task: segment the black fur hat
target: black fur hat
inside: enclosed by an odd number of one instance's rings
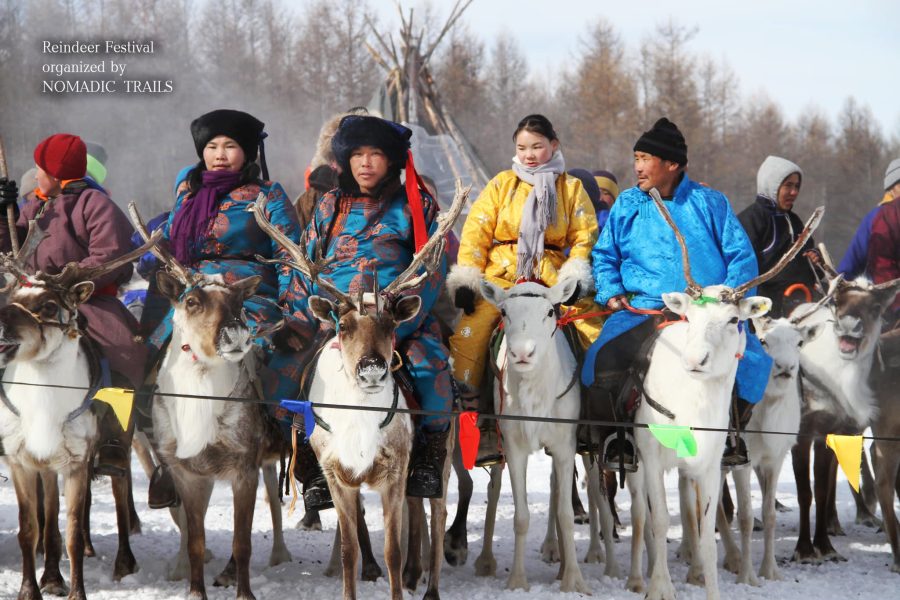
[[[247,113],[242,111],[226,109],[220,109],[205,114],[199,117],[192,122],[190,127],[198,157],[202,159],[205,146],[214,138],[221,135],[234,139],[241,147],[244,152],[247,162],[255,161],[257,157],[260,143],[263,136],[264,123]]]
[[[373,116],[363,115],[348,115],[341,120],[337,131],[332,139],[332,150],[338,164],[346,174],[350,172],[349,161],[352,150],[364,146],[372,146],[381,149],[397,171],[406,165],[407,151],[410,147],[411,130],[399,124]]]

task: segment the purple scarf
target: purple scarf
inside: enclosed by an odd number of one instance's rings
[[[176,259],[184,265],[193,264],[200,246],[212,221],[218,212],[220,199],[238,186],[241,176],[239,171],[207,171],[202,171],[202,186],[189,202],[183,202],[173,220],[170,237]]]

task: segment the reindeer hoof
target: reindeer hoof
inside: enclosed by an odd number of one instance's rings
[[[426,591],[424,597],[423,595],[423,600],[440,600],[440,595],[437,589],[430,589]]]
[[[759,577],[772,581],[782,581],[784,578],[777,566],[773,565],[769,567],[762,567],[759,572]]]
[[[383,576],[383,572],[378,563],[374,561],[363,565],[361,576],[363,581],[375,582],[376,581]]]
[[[475,563],[475,572],[476,576],[487,577],[492,577],[496,576],[496,570],[497,566],[495,557],[484,558],[483,556],[479,556]]]
[[[414,592],[422,576],[422,571],[420,567],[419,569],[404,569],[403,576],[403,587],[410,591]]]
[[[741,559],[740,555],[732,554],[727,554],[723,562],[723,569],[731,573],[736,574],[739,572],[741,564]]]
[[[737,575],[739,576],[736,579],[736,583],[755,587],[759,587],[760,583],[753,571]]]
[[[602,548],[593,548],[589,549],[583,561],[588,564],[596,563],[600,563],[604,562],[605,558]]]
[[[626,583],[626,590],[635,593],[640,594],[644,592],[646,588],[645,583],[642,577],[629,577]]]
[[[797,550],[796,549],[790,561],[801,563],[799,564],[820,564],[822,560],[815,551]]]
[[[84,548],[84,557],[96,557],[96,552],[94,548],[92,543],[86,542]]]
[[[849,560],[832,548],[830,551],[822,553],[822,560],[832,562],[846,562]]]
[[[613,559],[608,561],[607,561],[605,570],[604,571],[604,576],[614,579],[620,579],[621,575],[617,562]]]
[[[882,526],[882,523],[880,519],[872,515],[867,515],[863,516],[858,516],[856,519],[856,524],[879,530]]]
[[[704,586],[704,577],[701,569],[691,567],[688,571],[686,579],[686,583],[697,586]]]
[[[174,563],[170,563],[166,576],[168,581],[181,581],[187,579],[189,568],[187,561],[180,561],[176,560]]]
[[[511,574],[507,582],[507,589],[511,590],[515,590],[520,589],[527,592],[531,589],[527,581],[527,578],[523,572],[519,574]]]
[[[552,542],[546,542],[541,546],[542,559],[544,562],[550,564],[560,562],[560,555],[558,543],[554,541]]]
[[[135,557],[130,553],[120,553],[117,557],[115,562],[113,579],[117,582],[121,580],[124,577],[136,573],[139,569]]]
[[[456,541],[445,538],[444,551],[445,559],[450,566],[462,566],[466,564],[468,554],[467,541],[463,540],[462,545]]]
[[[891,566],[890,570],[891,572],[900,574],[900,563],[896,562]]]
[[[764,528],[763,524],[761,520],[755,517],[754,518],[753,523],[753,527],[752,531],[755,532],[760,532],[764,530]]]
[[[574,515],[574,523],[578,525],[583,525],[589,523],[589,518],[586,512],[582,512]]]
[[[564,593],[573,592],[590,595],[590,590],[580,574],[567,577],[564,577],[560,586],[560,591]]]
[[[308,531],[322,531],[322,527],[319,512],[315,510],[310,510],[305,513],[303,518],[297,523],[296,528]]]
[[[55,596],[67,596],[69,593],[69,588],[61,576],[44,579],[43,577],[40,583],[40,592],[43,594]],[[35,594],[33,598],[39,598],[41,594]],[[32,597],[29,595],[24,596],[27,598]],[[22,597],[20,593],[20,600]]]
[[[292,556],[285,546],[283,546],[277,549],[273,549],[272,553],[270,554],[269,567],[273,567],[282,564],[292,562]]]
[[[130,521],[130,529],[129,534],[133,536],[142,534],[142,525],[139,519],[132,518]]]

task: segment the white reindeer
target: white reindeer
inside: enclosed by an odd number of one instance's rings
[[[6,451],[19,507],[19,542],[22,554],[22,582],[18,597],[23,600],[41,597],[41,591],[60,596],[68,591],[59,569],[61,550],[58,522],[58,474],[64,476],[67,509],[66,548],[70,562],[70,599],[85,599],[83,572],[89,468],[99,433],[91,401],[100,384],[100,350],[85,336],[79,325],[78,306],[89,299],[95,288],[92,281],[134,259],[157,242],[159,234],[139,249],[100,266],[85,269],[72,262],[58,274],[29,273],[24,266],[44,235],[32,221],[25,243],[16,257],[2,256],[0,268],[8,282],[3,291],[9,293],[8,304],[0,310],[0,368],[6,368],[0,394],[0,436]],[[114,574],[116,580],[136,571],[137,566],[129,544],[128,480],[113,477],[119,539]],[[44,512],[44,571],[39,588],[35,575],[35,554],[39,536],[38,511]],[[37,489],[42,482],[45,498],[43,506],[39,504]]]
[[[335,334],[321,350],[308,398],[315,403],[339,404],[351,407],[381,407],[386,411],[364,411],[325,407],[316,410],[318,423],[309,439],[327,479],[338,516],[343,570],[343,598],[355,600],[358,555],[357,520],[360,516],[359,489],[364,483],[381,494],[384,518],[384,552],[392,600],[402,600],[401,561],[401,531],[407,470],[412,440],[412,423],[409,414],[395,413],[394,409],[407,409],[406,401],[391,373],[395,352],[394,332],[400,324],[414,317],[421,309],[421,297],[414,295],[400,296],[402,292],[416,287],[438,267],[444,251],[445,238],[466,202],[469,192],[458,181],[456,195],[448,212],[437,217],[438,227],[400,275],[383,289],[378,289],[377,279],[373,294],[362,294],[355,300],[319,275],[324,263],[319,251],[314,263],[307,255],[305,235],[298,246],[269,222],[265,215],[266,198],[262,194],[250,209],[261,227],[290,254],[293,261],[284,263],[304,274],[333,296],[337,302],[321,296],[310,296],[309,308],[319,320],[336,328]],[[446,460],[443,471],[444,497],[431,499],[432,521],[432,542],[426,598],[437,598],[443,554],[443,540],[446,517],[446,493],[450,462]],[[419,531],[410,536],[418,555],[422,544]],[[408,585],[414,589],[418,576],[409,577]],[[452,452],[452,434],[447,443]],[[411,507],[418,499],[410,499]]]
[[[647,427],[636,428],[635,437],[643,468],[627,476],[632,498],[632,565],[627,587],[634,592],[644,590],[642,570],[642,539],[649,506],[655,550],[647,598],[651,600],[672,600],[676,596],[667,564],[666,538],[669,516],[663,479],[665,471],[677,466],[683,489],[690,489],[697,496],[681,504],[685,522],[691,524],[685,531],[695,564],[702,572],[708,600],[717,600],[719,596],[714,525],[721,484],[720,461],[729,421],[729,410],[738,362],[746,347],[746,335],[742,322],[764,315],[772,305],[769,299],[757,296],[744,298],[747,291],[776,275],[799,251],[821,219],[823,209],[817,209],[791,249],[770,271],[732,289],[721,285],[700,288],[691,276],[687,250],[684,240],[658,195],[652,190],[651,195],[659,211],[675,232],[680,245],[688,293],[662,294],[667,308],[686,319],[661,330],[650,351],[648,370],[644,378],[642,394],[644,398],[635,416],[636,422],[644,424],[696,426],[703,429],[694,430],[697,455],[681,458],[659,444]]]
[[[577,363],[565,336],[558,331],[558,306],[574,292],[578,280],[566,277],[551,288],[532,282],[520,283],[506,291],[484,279],[480,284],[483,298],[499,308],[505,336],[498,361],[501,376],[494,384],[495,414],[577,419],[580,413],[580,388],[577,381]],[[499,422],[511,482],[515,509],[514,523],[515,537],[514,561],[507,583],[509,589],[529,589],[524,563],[529,517],[526,485],[528,456],[543,447],[552,455],[551,521],[555,518],[561,546],[560,559],[561,591],[590,593],[578,566],[574,538],[574,518],[571,499],[575,449],[575,429],[573,424],[503,419]],[[494,515],[500,490],[500,475],[502,466],[493,466],[482,552],[476,562],[476,574],[493,575],[497,569],[492,550]],[[608,518],[605,522],[608,572],[614,573],[616,569],[612,543],[612,517],[608,504],[601,502],[601,513],[605,505]]]
[[[783,579],[775,562],[774,535],[776,520],[775,504],[777,484],[785,458],[796,441],[796,434],[800,429],[801,405],[798,375],[802,348],[821,333],[825,324],[803,324],[800,318],[782,318],[774,320],[762,316],[754,321],[759,339],[773,361],[772,369],[763,399],[755,406],[744,436],[753,468],[757,475],[763,495],[762,509],[764,532],[764,553],[758,576],[771,580]],[[750,499],[750,471],[745,468],[733,471],[739,508],[741,549],[735,544],[721,505],[717,523],[726,552],[725,561],[726,569],[738,571],[737,583],[757,585],[752,569],[750,546],[753,526],[753,520]],[[780,432],[767,434],[761,431]]]

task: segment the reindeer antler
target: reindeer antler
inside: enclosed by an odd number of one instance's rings
[[[836,293],[843,279],[843,274],[840,274],[829,281],[829,288],[826,294],[816,303],[804,312],[790,317],[790,323],[793,325],[797,325],[831,300]]]
[[[134,260],[156,245],[162,236],[162,230],[157,230],[142,246],[107,262],[93,267],[82,267],[74,262],[68,263],[60,273],[53,275],[41,272],[37,273],[36,277],[49,285],[63,288],[67,288],[78,282],[94,280]]]
[[[185,285],[190,285],[194,283],[196,278],[189,269],[185,268],[170,252],[160,245],[154,244],[149,247],[150,251],[156,256],[173,275]],[[128,206],[129,215],[136,230],[144,240],[149,242],[151,237],[141,216],[138,211],[135,202],[131,201]]]
[[[382,295],[395,295],[408,289],[416,287],[437,269],[444,251],[446,235],[453,226],[468,198],[471,186],[463,187],[461,181],[457,178],[454,199],[448,211],[437,216],[438,228],[429,238],[419,251],[415,253],[409,266],[395,279],[382,290]],[[423,265],[426,269],[424,273],[414,276]]]
[[[650,189],[649,193],[654,203],[668,225],[672,228],[681,250],[684,274],[687,284],[687,288],[686,292],[693,298],[699,298],[702,294],[702,287],[698,285],[692,276],[690,268],[688,251],[684,237],[675,223],[668,210],[665,206],[658,191],[655,187]]]
[[[729,300],[735,302],[741,298],[750,289],[768,281],[774,277],[787,266],[788,263],[796,256],[818,226],[821,222],[825,209],[823,205],[815,209],[802,230],[793,244],[789,249],[770,270],[734,288],[730,294]]]
[[[323,259],[323,250],[320,242],[316,242],[314,251],[315,255],[311,262],[305,249],[308,245],[308,236],[305,230],[298,245],[279,229],[273,225],[266,215],[266,208],[268,199],[265,193],[260,192],[256,201],[246,209],[253,214],[260,228],[285,249],[292,259],[291,261],[279,259],[267,259],[263,257],[257,256],[259,261],[269,264],[283,264],[300,272],[334,297],[345,304],[354,305],[353,299],[339,289],[327,279],[320,277],[321,272],[330,261]]]

